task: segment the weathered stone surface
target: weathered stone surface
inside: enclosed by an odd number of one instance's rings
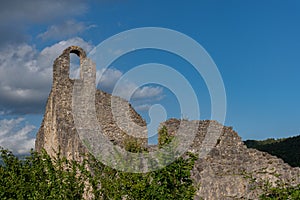
[[[197,125],[195,138],[188,148],[191,152],[197,153],[199,157],[192,171],[192,177],[198,190],[195,199],[201,198],[214,200],[219,199],[257,199],[261,192],[260,188],[267,180],[275,185],[277,181],[280,181],[292,185],[300,183],[300,169],[291,167],[280,159],[263,152],[252,149],[248,149],[243,143],[237,133],[232,128],[223,126],[215,121],[192,121],[171,119],[163,123],[167,128],[170,135],[175,134],[180,125],[188,140],[190,133],[195,132],[194,126]],[[40,128],[37,134],[36,145],[36,150],[40,151],[44,148],[51,156],[55,156],[60,147],[62,155],[69,159],[82,160],[82,154],[87,153],[87,150],[82,143],[74,125],[74,120],[72,110],[72,95],[74,84],[74,80],[69,79],[70,52],[79,55],[81,62],[86,56],[85,52],[80,48],[75,46],[71,46],[64,51],[55,61],[53,67],[53,85],[47,102],[45,115]],[[146,138],[146,123],[134,110],[128,102],[118,97],[113,97],[109,94],[98,90],[95,92],[97,121],[101,126],[105,136],[118,145],[123,146],[128,133],[132,136],[132,133],[141,134]],[[119,113],[112,113],[111,101],[116,102],[115,106],[119,109]],[[86,70],[90,70],[95,74],[95,70],[81,66],[81,78]],[[138,139],[143,146],[147,146],[147,139]],[[158,148],[151,146],[149,150],[154,151]],[[121,119],[121,123],[116,124],[116,119]],[[140,129],[135,126],[132,121],[140,126]]]
[[[72,111],[72,97],[74,82],[75,81],[69,78],[70,60],[70,53],[75,53],[80,57],[81,67],[81,78],[83,75],[85,70],[90,70],[82,65],[82,60],[86,57],[86,53],[79,47],[71,46],[64,51],[54,62],[53,69],[53,82],[51,91],[47,103],[43,121],[37,134],[35,148],[39,153],[43,148],[52,156],[56,156],[56,153],[60,150],[62,155],[70,159],[81,160],[82,154],[86,154],[87,150],[82,143],[74,125],[74,121]],[[121,146],[123,146],[126,134],[115,122],[111,109],[111,99],[118,103],[118,104],[126,114],[126,119],[130,118],[134,119],[135,122],[146,130],[146,123],[132,108],[128,102],[118,97],[113,97],[109,94],[99,90],[97,90],[95,96],[96,101],[95,104],[98,122],[101,126],[104,135]],[[147,142],[147,132],[141,131],[145,139],[139,139],[141,144],[145,146]]]
[[[293,168],[278,158],[267,153],[253,149],[249,149],[245,146],[236,132],[232,130],[232,128],[223,126],[214,121],[205,120],[207,121],[200,121],[198,131],[195,139],[189,150],[198,154],[200,154],[205,144],[203,142],[206,135],[208,127],[214,127],[209,131],[222,129],[219,139],[213,139],[214,143],[207,155],[197,160],[192,173],[192,177],[198,189],[195,199],[200,199],[200,197],[206,199],[257,199],[262,192],[260,188],[262,186],[268,181],[275,186],[279,182],[285,183],[288,185],[300,184],[300,168]],[[181,121],[176,119],[171,119],[163,123],[168,129],[171,136],[178,128]]]

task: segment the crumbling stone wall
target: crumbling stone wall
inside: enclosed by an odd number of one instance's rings
[[[35,146],[36,151],[40,152],[43,148],[50,156],[56,156],[56,154],[60,149],[62,156],[65,156],[70,159],[81,160],[83,154],[87,154],[87,150],[82,143],[76,130],[72,113],[72,97],[74,82],[75,81],[69,78],[70,62],[70,53],[76,54],[80,59],[80,77],[84,75],[84,70],[90,70],[84,68],[82,64],[83,59],[86,58],[86,53],[80,47],[72,46],[63,51],[63,53],[54,61],[53,70],[53,82],[51,91],[47,101],[45,114],[40,128],[37,134]],[[100,90],[96,90],[95,98],[96,100],[95,104],[97,117],[98,121],[101,126],[104,135],[114,142],[121,146],[124,146],[124,139],[127,135],[124,131],[119,128],[115,121],[111,112],[111,95]],[[146,123],[134,110],[128,102],[118,97],[112,97],[124,111],[127,111],[127,117],[131,117],[137,124],[146,130]],[[147,132],[144,131],[144,138],[138,138],[140,144],[146,147],[147,141]],[[96,73],[95,69],[93,73]]]
[[[262,192],[261,188],[268,181],[275,186],[280,182],[289,185],[295,185],[300,183],[300,168],[293,168],[282,160],[265,152],[263,152],[253,149],[248,149],[244,144],[236,132],[230,127],[223,126],[215,121],[206,120],[204,121],[199,121],[198,131],[194,141],[189,150],[200,155],[204,149],[210,149],[207,155],[197,160],[192,171],[192,177],[198,189],[195,199],[205,198],[210,200],[221,199],[257,199]],[[209,146],[210,142],[204,144],[204,139],[208,131],[208,126],[212,132],[222,129],[221,136],[216,140],[212,139],[213,146]],[[181,121],[176,119],[171,119],[163,123],[167,128],[170,135],[173,135],[179,127]]]
[[[192,172],[192,177],[197,188],[196,200],[201,198],[214,200],[219,199],[257,199],[262,192],[260,188],[267,180],[275,185],[277,180],[292,185],[300,183],[300,169],[291,167],[280,159],[263,152],[252,149],[248,149],[243,143],[237,133],[232,128],[223,126],[215,121],[204,120],[206,121],[197,121],[198,129],[192,144],[191,144],[188,151],[198,154],[199,158],[196,163]],[[54,62],[53,69],[53,82],[51,91],[49,95],[43,120],[36,139],[36,149],[39,153],[43,148],[52,156],[56,156],[56,152],[61,151],[61,154],[69,159],[81,160],[83,154],[87,153],[87,149],[83,145],[75,128],[72,110],[72,94],[75,81],[69,78],[70,60],[70,53],[74,53],[80,58],[81,66],[81,78],[85,69],[82,65],[82,61],[86,58],[86,54],[80,47],[72,46],[65,50]],[[147,141],[146,122],[134,110],[128,102],[118,97],[114,97],[100,90],[96,90],[95,96],[96,102],[95,102],[97,118],[98,122],[102,128],[103,134],[116,144],[123,146],[128,133],[137,131],[139,135],[144,134],[144,139],[139,138],[140,144],[146,147]],[[181,121],[177,119],[171,119],[161,124],[166,126],[170,135],[175,134],[180,125]],[[196,121],[185,121],[181,125],[187,135],[192,131]],[[113,116],[111,106],[112,98],[120,112]],[[135,129],[130,122],[129,118],[141,127],[142,130]],[[122,130],[115,121],[115,117],[119,119],[125,119],[121,122]],[[150,151],[157,149],[152,146]],[[220,131],[222,134],[214,134]],[[211,137],[206,137],[208,133]]]

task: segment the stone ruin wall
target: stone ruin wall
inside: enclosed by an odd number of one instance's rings
[[[80,59],[80,77],[86,69],[82,67],[82,62],[86,57],[86,53],[80,47],[72,46],[64,50],[64,52],[54,61],[53,68],[53,79],[52,88],[47,101],[45,114],[40,128],[37,134],[35,149],[39,152],[44,148],[49,155],[54,156],[60,151],[63,155],[70,159],[80,160],[83,154],[87,154],[87,150],[82,143],[76,130],[72,113],[72,97],[74,82],[75,81],[69,78],[70,62],[70,53],[75,53]],[[95,94],[96,102],[95,103],[98,122],[102,126],[103,134],[115,143],[124,146],[124,138],[129,136],[115,124],[113,116],[111,112],[111,95],[97,89]],[[132,118],[135,122],[146,130],[146,122],[134,110],[129,103],[122,99],[117,97],[112,97],[114,99],[118,102],[118,106],[122,108],[123,113],[127,117],[124,119]],[[147,135],[145,135],[143,139],[138,139],[141,146],[146,146],[147,142]]]
[[[293,168],[282,160],[265,152],[262,152],[255,149],[250,149],[246,147],[237,133],[230,127],[223,126],[215,121],[205,120],[199,122],[198,130],[194,141],[191,145],[189,151],[194,153],[201,154],[203,149],[208,148],[209,152],[207,155],[197,160],[192,171],[192,177],[198,188],[195,199],[200,199],[200,198],[212,200],[219,199],[257,199],[262,192],[260,188],[268,181],[275,186],[278,181],[290,185],[295,185],[300,183],[300,168]],[[177,119],[171,119],[163,123],[168,129],[169,134],[174,134],[179,127],[181,121]],[[209,141],[204,144],[204,139],[208,131],[208,126],[212,132],[221,130],[221,134],[218,140]],[[189,126],[187,122],[185,129],[189,130]]]
[[[208,154],[198,159],[192,171],[192,177],[197,188],[196,200],[201,198],[208,199],[257,199],[261,192],[260,187],[268,180],[274,184],[279,181],[292,185],[300,183],[300,169],[291,167],[278,158],[257,150],[247,148],[238,135],[232,128],[223,126],[215,121],[206,120],[204,121],[198,121],[198,130],[189,151],[202,155],[206,149]],[[80,57],[81,64],[86,55],[80,47],[72,46],[65,50],[54,62],[53,69],[53,81],[52,88],[47,103],[43,121],[37,134],[36,145],[36,150],[39,152],[43,149],[52,156],[56,156],[56,152],[61,151],[61,154],[69,159],[82,160],[82,154],[87,153],[87,149],[83,145],[75,128],[72,112],[72,96],[74,81],[69,78],[70,60],[70,53],[74,53]],[[111,98],[118,100],[118,106],[121,111],[117,117],[124,118],[129,118],[146,130],[146,124],[139,114],[136,113],[129,103],[118,97],[114,97],[102,91],[97,90],[95,95],[96,101],[96,110],[98,122],[101,126],[105,136],[115,143],[124,147],[124,141],[128,136],[124,131],[119,128],[115,121],[111,112]],[[166,126],[170,135],[174,134],[179,127],[180,124],[188,134],[191,130],[193,121],[183,121],[175,119],[171,119],[161,124]],[[211,137],[211,140],[205,140],[207,134],[212,133],[213,135],[214,131],[222,131],[218,139]],[[139,139],[140,144],[147,147],[147,139]],[[136,131],[130,129],[130,123],[126,130],[131,131]],[[146,138],[148,132],[143,132]],[[124,121],[123,125],[129,122]],[[211,131],[207,131],[209,126]],[[84,70],[80,65],[81,70]]]

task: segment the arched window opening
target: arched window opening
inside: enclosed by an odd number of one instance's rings
[[[75,54],[79,57],[81,57],[81,52],[80,51],[76,49],[73,49],[69,52]]]
[[[79,79],[80,75],[80,52],[75,50],[74,50],[70,52],[70,69],[69,78],[72,79]]]

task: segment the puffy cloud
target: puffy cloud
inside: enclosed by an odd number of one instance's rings
[[[26,41],[32,38],[26,32],[32,24],[46,26],[62,20],[71,19],[75,16],[81,15],[87,11],[87,2],[79,0],[70,1],[68,0],[56,0],[50,1],[42,0],[38,1],[34,0],[13,0],[1,2],[0,13],[0,104],[0,112],[3,113],[34,113],[42,111],[51,86],[52,78],[52,65],[55,58],[61,53],[63,49],[70,45],[79,45],[86,49],[87,51],[91,49],[91,45],[79,38],[74,38],[64,41],[62,41],[39,52],[34,46],[26,44]],[[71,21],[67,21],[67,26],[73,24],[77,31],[86,28],[84,24]]]
[[[127,99],[129,92],[134,91],[133,95],[131,97],[132,100],[136,101],[145,99],[154,100],[159,100],[162,98],[163,88],[158,86],[146,86],[138,87],[134,82],[134,80],[125,80],[125,84],[120,85],[117,93],[113,94],[122,97],[128,100],[130,99]],[[123,75],[124,74],[120,71],[112,68],[105,69],[107,70],[102,69],[97,71],[97,79],[98,87],[103,90],[107,92],[112,93],[117,82]]]
[[[158,86],[155,87],[151,86],[145,86],[141,88],[140,88],[137,90],[135,92],[133,96],[134,99],[149,98],[156,97],[162,95],[163,91],[163,88]]]
[[[72,45],[79,46],[85,50],[87,52],[89,52],[93,47],[93,45],[92,44],[85,41],[82,38],[76,37],[70,39],[61,41],[49,47],[44,48],[40,53],[40,57],[39,57],[41,64],[43,61],[44,65],[50,66],[48,65],[50,65],[52,69],[52,65],[55,58],[59,56],[62,52],[63,50]]]
[[[26,34],[26,31],[31,24],[41,24],[43,25],[52,24],[60,20],[74,17],[76,15],[80,15],[86,12],[88,8],[87,6],[87,2],[82,0],[76,0],[72,1],[66,0],[55,0],[51,1],[43,0],[36,1],[36,0],[12,0],[8,1],[2,1],[0,9],[0,49],[7,44],[19,44],[28,40],[31,36]]]
[[[15,119],[6,119],[0,120],[0,146],[1,146],[10,150],[14,153],[17,154],[22,154],[29,153],[30,149],[34,148],[35,138],[31,137],[30,133],[36,130],[35,126],[24,123],[24,118],[17,118]]]
[[[58,25],[53,25],[49,27],[47,31],[38,35],[38,37],[44,39],[42,40],[55,39],[63,39],[68,38],[74,36],[79,36],[77,35],[91,28],[96,27],[96,25],[88,25],[83,22],[77,22],[73,20],[68,20]]]
[[[52,79],[52,68],[54,59],[59,56],[64,49],[71,45],[75,45],[80,46],[88,52],[94,47],[89,43],[80,38],[76,37],[68,40],[61,41],[51,46],[45,48],[40,52],[32,46],[27,44],[15,45],[11,45],[7,48],[0,51],[0,109],[1,113],[9,112],[22,114],[23,113],[42,113],[50,90]],[[146,86],[138,87],[135,83],[129,80],[122,86],[121,92],[119,96],[123,97],[127,95],[129,91],[136,90],[131,98],[134,101],[146,99],[157,101],[162,98],[163,88],[156,86]],[[112,93],[113,90],[116,83],[124,74],[119,70],[110,68],[106,70],[101,69],[97,71],[97,78],[99,82],[100,89]],[[75,74],[78,74],[78,68],[74,68],[74,63],[71,63],[71,77],[76,77]]]
[[[78,45],[88,51],[92,48],[92,45],[79,38],[74,38],[60,42],[44,49],[40,53],[34,47],[27,44],[11,45],[0,51],[0,110],[5,111],[9,110],[14,113],[40,113],[44,108],[45,103],[50,90],[52,79],[52,67],[54,59],[66,48],[71,45]]]
[[[116,69],[108,68],[107,70],[103,69],[97,70],[96,82],[97,82],[99,87],[104,90],[110,93],[112,93],[114,87],[119,78],[122,78],[120,77],[124,74],[122,72]]]

